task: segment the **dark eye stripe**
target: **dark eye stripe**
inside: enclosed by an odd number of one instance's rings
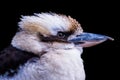
[[[39,34],[40,40],[44,42],[56,42],[54,41],[59,42],[67,42],[67,38],[73,33],[69,31],[70,32],[65,32],[59,31],[57,35],[56,36],[50,35],[52,36],[45,37],[41,34]]]

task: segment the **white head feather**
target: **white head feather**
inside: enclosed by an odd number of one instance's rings
[[[64,15],[60,15],[53,13],[49,14],[51,13],[43,13],[39,14],[36,14],[32,16],[22,16],[21,21],[19,23],[19,27],[23,29],[24,30],[28,30],[32,32],[39,32],[45,36],[48,35],[56,35],[58,31],[67,31],[71,29],[71,28],[75,28],[81,25],[76,21],[77,20],[71,18],[70,16],[68,17]],[[81,28],[80,26],[79,28]]]

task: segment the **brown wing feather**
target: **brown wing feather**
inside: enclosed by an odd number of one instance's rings
[[[9,73],[8,76],[13,76],[16,72],[17,74],[17,71],[20,65],[24,65],[24,63],[25,63],[30,59],[34,57],[38,57],[38,56],[32,53],[30,53],[23,51],[17,49],[10,45],[10,46],[6,48],[2,51],[0,53],[0,75],[4,75],[7,71]]]

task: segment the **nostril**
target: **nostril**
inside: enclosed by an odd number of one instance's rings
[[[81,35],[76,35],[76,37],[79,37]]]

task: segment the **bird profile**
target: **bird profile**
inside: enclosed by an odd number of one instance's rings
[[[111,37],[103,35],[90,33],[84,32],[80,24],[77,20],[72,18],[72,17],[60,14],[52,13],[39,13],[29,16],[22,16],[20,22],[18,22],[19,30],[15,35],[11,41],[11,45],[10,45],[2,51],[0,53],[0,80],[85,80],[85,74],[83,62],[81,56],[84,47],[90,47],[101,43],[109,39],[110,40],[114,40]]]

